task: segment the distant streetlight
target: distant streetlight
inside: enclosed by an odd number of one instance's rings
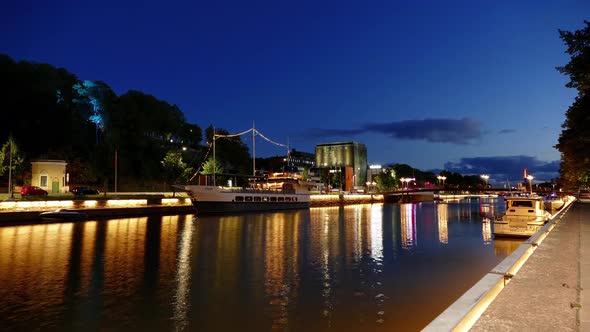
[[[530,190],[531,195],[533,193],[532,188],[532,180],[535,178],[531,175],[527,175],[527,180],[529,180]]]
[[[402,182],[402,186],[403,188],[403,183],[406,182],[406,190],[410,182],[415,181],[415,178],[401,178],[400,181]]]
[[[486,189],[487,187],[489,177],[489,175],[483,174],[482,176],[481,174],[481,178],[484,180],[485,186]]]
[[[442,176],[441,175],[437,176],[437,177],[439,181],[440,182],[441,182],[443,187],[444,187],[444,183],[446,179],[446,176]]]

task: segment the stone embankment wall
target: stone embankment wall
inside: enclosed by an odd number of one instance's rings
[[[311,207],[331,206],[351,204],[359,204],[368,203],[383,202],[383,195],[377,194],[351,194],[329,195],[323,195],[320,194],[316,195],[311,195]]]

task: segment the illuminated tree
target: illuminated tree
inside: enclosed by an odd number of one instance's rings
[[[74,84],[72,88],[75,92],[74,103],[79,105],[82,109],[83,114],[86,116],[87,121],[94,123],[95,127],[95,143],[98,144],[98,136],[99,130],[104,130],[104,119],[105,103],[114,97],[114,94],[108,85],[99,81],[95,82],[87,80]]]
[[[203,169],[200,173],[205,174],[223,173],[223,169],[220,163],[216,158],[215,163],[213,162],[213,158],[209,158],[203,165]],[[214,167],[215,164],[215,169]]]
[[[168,184],[181,183],[186,183],[193,171],[192,167],[188,167],[186,163],[183,162],[181,152],[177,151],[169,151],[161,162],[164,178]]]

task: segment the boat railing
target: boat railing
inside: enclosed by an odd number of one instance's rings
[[[294,189],[271,188],[258,188],[238,187],[223,187],[223,189],[228,190],[229,190],[233,193],[237,193],[266,194],[296,194],[296,190]]]

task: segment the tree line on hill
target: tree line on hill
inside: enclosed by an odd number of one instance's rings
[[[112,189],[114,184],[115,162],[117,157],[118,186],[122,190],[163,189],[163,184],[186,182],[203,163],[213,136],[213,126],[205,129],[205,143],[200,125],[188,123],[179,107],[142,92],[131,90],[119,96],[105,83],[100,81],[83,81],[63,68],[57,68],[51,65],[22,61],[17,62],[6,55],[0,55],[0,103],[4,120],[0,122],[0,174],[4,187],[8,181],[8,165],[12,163],[12,182],[21,185],[30,182],[30,161],[38,159],[66,160],[70,184],[89,184]],[[217,140],[218,166],[229,172],[242,172],[248,169],[250,156],[248,147],[238,138]],[[216,129],[216,133],[228,133],[223,129]]]

